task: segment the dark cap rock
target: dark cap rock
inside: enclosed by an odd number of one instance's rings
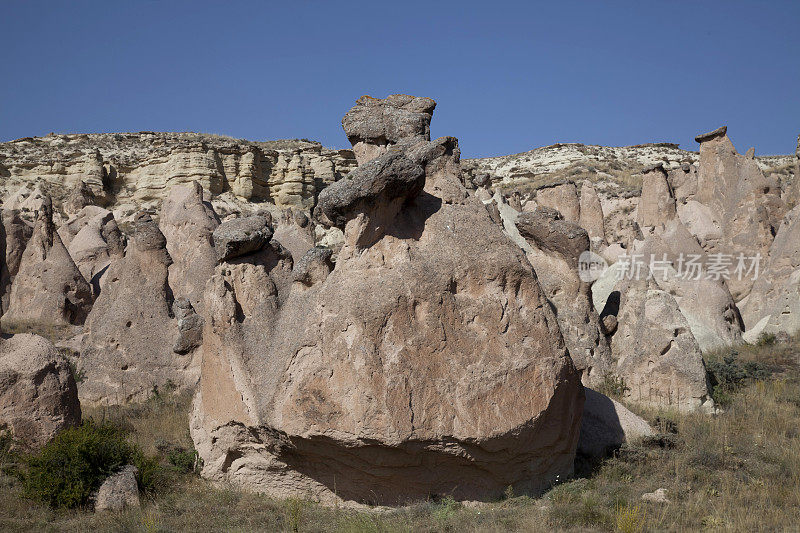
[[[214,230],[212,237],[218,262],[225,261],[261,250],[269,242],[273,234],[265,217],[256,215],[248,217],[237,218],[223,222]]]
[[[701,134],[695,137],[695,141],[699,143],[705,142],[713,139],[725,135],[727,131],[727,126],[722,126],[712,131],[707,133]]]

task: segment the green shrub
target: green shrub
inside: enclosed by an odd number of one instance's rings
[[[65,430],[39,451],[24,458],[24,464],[18,475],[23,485],[24,493],[27,497],[45,502],[55,508],[73,508],[86,505],[92,493],[97,490],[106,478],[128,464],[134,464],[139,470],[138,482],[142,490],[150,490],[154,487],[158,473],[158,465],[155,460],[146,458],[136,447],[127,441],[125,431],[110,423],[98,423],[88,420],[79,426]]]
[[[775,344],[776,340],[776,334],[763,332],[760,335],[757,341],[757,346],[770,346]]]
[[[198,473],[200,466],[199,454],[193,449],[188,450],[183,448],[176,448],[168,453],[167,458],[170,464],[178,471],[182,473]]]
[[[755,361],[749,361],[741,362],[737,359],[738,354],[734,349],[721,360],[707,362],[707,369],[712,389],[712,397],[716,403],[723,406],[729,404],[732,398],[732,392],[744,385],[753,381],[767,379],[772,373],[768,367],[762,363]]]

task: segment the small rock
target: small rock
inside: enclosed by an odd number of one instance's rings
[[[666,489],[660,488],[655,491],[650,493],[646,493],[641,496],[641,500],[644,501],[654,503],[670,503],[666,496]]]
[[[98,491],[95,502],[95,511],[120,511],[127,507],[140,507],[138,487],[136,478],[138,471],[136,467],[131,465],[127,465],[120,471],[112,475],[105,480]]]

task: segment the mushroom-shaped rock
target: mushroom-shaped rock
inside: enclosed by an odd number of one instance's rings
[[[34,448],[45,444],[60,431],[69,426],[79,424],[82,419],[76,384],[67,361],[50,342],[40,336],[29,334],[18,334],[0,340],[0,429],[9,429],[14,440],[26,448]]]
[[[261,250],[272,238],[273,233],[265,217],[256,215],[248,217],[236,218],[221,223],[213,232],[213,239],[216,256],[218,262],[226,261]]]
[[[712,254],[722,253],[750,258],[757,256],[766,257],[787,207],[780,198],[780,186],[776,175],[765,176],[756,160],[749,159],[739,154],[726,134],[725,127],[710,133],[696,137],[700,145],[700,159],[695,200],[706,207],[702,210],[694,209],[695,213],[705,211],[701,227],[716,227],[718,231],[707,232],[704,238],[698,237],[705,252]],[[732,296],[738,302],[748,295],[754,281],[751,276],[730,276],[728,282]]]
[[[132,401],[143,401],[150,395],[153,388],[173,384],[180,390],[194,387],[198,376],[199,363],[193,358],[197,351],[178,356],[172,351],[180,334],[172,312],[173,294],[168,282],[168,269],[171,259],[166,249],[166,239],[150,216],[141,212],[135,219],[134,230],[124,258],[113,263],[109,268],[103,289],[87,319],[81,350],[80,366],[85,375],[80,391],[81,401],[90,404],[122,404]]]
[[[589,239],[587,231],[574,223],[565,220],[559,212],[554,209],[540,206],[536,211],[523,213],[516,219],[516,225],[521,235],[544,251],[557,253],[566,260],[571,266],[576,267],[581,253],[589,249]]]
[[[418,193],[424,176],[418,165],[390,152],[354,172],[362,181],[332,185],[320,195],[320,215],[350,227],[358,217],[375,217],[376,202],[388,213],[382,237],[363,248],[353,239],[346,240],[328,277],[310,286],[294,281],[285,299],[280,297],[279,268],[246,261],[220,264],[207,287],[202,352],[203,369],[191,429],[195,445],[204,461],[203,476],[216,481],[233,483],[281,497],[301,495],[329,503],[349,501],[396,504],[444,493],[459,499],[497,498],[510,484],[517,493],[541,491],[573,468],[583,396],[580,378],[568,356],[555,318],[529,263],[473,196],[450,204],[434,193],[462,185],[457,175],[441,169],[437,188]],[[382,176],[382,168],[393,165],[411,178],[389,187],[399,172]],[[431,161],[425,168],[453,169],[454,161]]]
[[[413,161],[400,151],[391,151],[359,167],[340,180],[323,190],[318,199],[317,210],[321,217],[332,225],[345,230],[345,239],[361,248],[369,246],[380,238],[405,203],[419,195],[425,185],[425,171],[421,165]]]
[[[53,222],[52,203],[49,196],[45,196],[42,207],[37,213],[33,234],[27,244],[21,260],[19,268],[11,287],[8,310],[2,319],[5,326],[11,327],[29,324],[63,326],[83,323],[92,305],[92,291],[62,242]]]
[[[380,100],[369,96],[363,96],[357,100],[356,105],[343,117],[342,126],[353,148],[358,164],[361,165],[385,152],[389,147],[404,141],[430,141],[430,124],[433,111],[436,105],[435,101],[429,98],[396,94]]]

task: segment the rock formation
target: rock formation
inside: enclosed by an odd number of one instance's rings
[[[596,248],[605,243],[604,215],[600,200],[594,187],[589,180],[585,180],[581,187],[580,202],[579,206],[580,212],[579,225],[585,229]]]
[[[558,323],[576,368],[582,372],[582,382],[587,385],[600,383],[613,367],[610,349],[591,299],[590,283],[581,280],[578,270],[580,254],[589,251],[589,238],[586,230],[575,224],[563,219],[557,210],[540,206],[535,212],[523,213],[516,220],[516,226],[521,236],[526,239],[528,246],[524,247],[546,296],[555,307]]]
[[[580,222],[580,202],[578,196],[576,187],[574,182],[568,182],[557,185],[543,188],[537,190],[536,201],[539,206],[548,207],[559,211],[565,220],[577,224]]]
[[[688,411],[698,409],[708,410],[713,408],[706,378],[706,372],[699,345],[692,334],[688,323],[672,295],[658,288],[652,280],[646,278],[646,274],[644,279],[622,280],[614,287],[619,296],[619,310],[616,314],[618,325],[612,339],[612,352],[616,360],[616,375],[623,379],[626,387],[625,396],[632,401],[654,406],[666,406]]]
[[[582,456],[601,459],[620,448],[624,443],[633,443],[643,437],[649,436],[655,433],[646,421],[629,410],[620,403],[589,388],[585,388],[586,399],[581,424],[581,432],[577,452]]]
[[[419,141],[430,141],[430,123],[436,104],[432,99],[428,98],[396,94],[383,99],[363,96],[357,100],[356,105],[343,117],[342,126],[352,146],[359,166],[383,153],[390,147],[401,142],[412,144]]]
[[[37,212],[33,233],[26,246],[10,291],[8,309],[1,319],[5,328],[17,328],[31,325],[48,326],[64,326],[83,323],[92,305],[92,291],[62,242],[53,223],[52,204],[50,198],[46,197],[41,210]]]
[[[95,296],[99,294],[101,286],[100,279],[112,261],[119,259],[124,255],[124,238],[117,225],[112,212],[106,211],[88,219],[85,224],[69,243],[67,249],[79,270],[86,280],[91,283]]]
[[[285,211],[278,221],[274,231],[273,240],[277,241],[289,251],[295,260],[299,260],[307,252],[315,246],[315,224],[302,212],[294,212],[290,209]]]
[[[9,430],[14,440],[24,448],[34,448],[44,445],[61,430],[69,426],[79,424],[82,419],[76,384],[67,362],[50,342],[39,336],[30,334],[18,334],[0,340],[0,432]]]
[[[195,181],[190,183],[173,187],[161,207],[159,226],[166,239],[168,252],[173,261],[169,268],[169,283],[176,297],[187,297],[193,306],[201,305],[206,284],[213,273],[216,265],[212,235],[220,222],[212,207],[203,198],[203,190],[199,182]]]
[[[107,511],[121,511],[126,508],[136,508],[140,507],[139,493],[137,479],[139,473],[137,468],[132,465],[127,465],[117,472],[108,477],[99,488],[96,496],[94,508],[96,512]]]
[[[28,241],[32,234],[32,227],[23,221],[19,215],[18,211],[4,209],[0,214],[2,218],[2,234],[0,240],[4,260],[0,266],[0,295],[2,299],[2,309],[4,313],[8,307],[8,301],[13,280],[17,273]]]
[[[792,334],[800,329],[800,205],[788,213],[780,227],[770,249],[767,261],[754,284],[751,293],[741,307],[742,315],[748,331],[747,340],[754,343],[761,333],[775,333],[784,332]]]
[[[214,230],[212,237],[217,261],[222,262],[259,251],[267,244],[272,237],[272,231],[265,217],[256,215],[251,217],[237,218],[223,222]]]
[[[214,480],[236,483],[277,496],[300,495],[330,502],[344,500],[390,504],[447,493],[458,499],[495,498],[510,485],[518,492],[539,491],[572,469],[583,397],[579,376],[567,355],[555,318],[526,259],[490,219],[479,201],[467,195],[459,178],[457,145],[451,137],[432,143],[387,136],[386,142],[409,147],[384,153],[320,196],[318,216],[344,228],[345,243],[331,272],[301,266],[326,263],[322,252],[298,262],[298,271],[317,272],[282,281],[284,266],[258,264],[245,255],[219,265],[206,290],[202,372],[192,425],[192,436],[205,464],[203,475]],[[373,103],[359,121],[384,124],[386,103]],[[355,144],[376,138],[353,137]]]
[[[124,257],[111,265],[106,275],[107,280],[87,320],[81,350],[80,367],[86,375],[80,389],[81,401],[88,404],[122,404],[127,402],[145,400],[152,392],[153,388],[172,384],[179,389],[194,387],[198,377],[199,364],[194,358],[196,352],[178,354],[173,351],[179,337],[178,326],[172,312],[173,293],[168,283],[168,269],[171,259],[166,249],[166,239],[149,215],[141,214],[136,219],[134,231]]]
[[[26,189],[13,203],[34,202],[32,191],[36,185],[44,185],[57,202],[66,199],[85,183],[95,203],[113,211],[118,221],[129,222],[138,210],[157,210],[172,186],[198,181],[221,213],[227,207],[246,214],[253,208],[248,201],[270,202],[279,206],[312,207],[318,192],[356,166],[351,150],[329,150],[316,143],[304,141],[274,141],[261,143],[205,134],[140,132],[82,135],[51,135],[39,138],[27,138],[0,144],[0,158],[6,176],[0,186],[0,193],[7,208],[21,208],[9,202],[16,192]],[[72,209],[65,200],[65,211]]]
[[[700,144],[700,159],[697,188],[694,200],[709,208],[709,214],[721,233],[721,237],[704,239],[699,242],[707,253],[720,253],[752,257],[757,254],[766,257],[785,209],[780,198],[780,188],[775,177],[765,177],[755,160],[739,155],[726,134],[726,127],[695,137]],[[738,302],[748,294],[753,283],[752,278],[744,277],[743,279],[731,278],[729,284],[734,300]],[[696,235],[702,234],[689,223],[689,230]]]

